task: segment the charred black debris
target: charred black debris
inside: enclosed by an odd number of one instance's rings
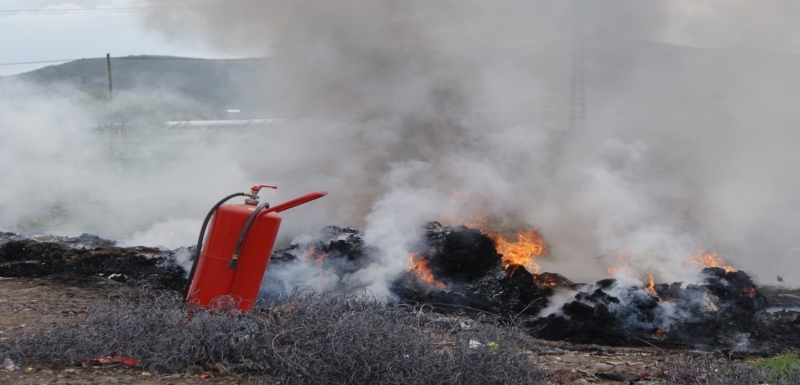
[[[649,289],[639,284],[608,278],[589,284],[574,283],[565,277],[552,273],[533,274],[519,265],[504,266],[491,238],[480,231],[462,226],[450,227],[432,221],[425,226],[425,236],[412,250],[417,261],[422,261],[433,276],[427,280],[415,271],[405,271],[390,284],[396,303],[432,303],[438,312],[466,315],[489,313],[501,316],[522,327],[535,337],[584,344],[599,344],[613,346],[632,346],[689,347],[767,353],[800,347],[800,313],[787,311],[767,311],[770,303],[746,273],[713,268],[703,269],[704,281],[699,284],[658,284]],[[167,250],[145,247],[118,247],[115,242],[84,234],[80,237],[26,236],[10,233],[0,233],[0,277],[49,277],[66,280],[89,276],[115,280],[130,285],[144,285],[154,288],[180,291],[185,285],[185,272],[176,262],[176,256],[182,253],[193,254],[187,249]],[[355,229],[329,226],[308,239],[274,250],[264,283],[268,295],[280,294],[279,276],[270,274],[271,269],[278,270],[310,255],[318,259],[320,268],[343,276],[368,266],[379,251],[364,244],[361,232]],[[344,283],[336,289],[349,289]]]

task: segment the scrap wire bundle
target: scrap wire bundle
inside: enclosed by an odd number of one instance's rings
[[[477,323],[439,315],[429,306],[386,305],[366,293],[328,293],[298,292],[280,304],[269,307],[258,307],[250,314],[235,313],[229,303],[221,303],[213,310],[187,307],[179,296],[167,293],[146,293],[136,298],[93,307],[80,327],[61,324],[36,336],[8,341],[0,347],[0,353],[26,361],[68,365],[102,356],[132,357],[146,370],[157,372],[179,372],[193,365],[282,380],[289,383],[486,384],[540,383],[543,377],[530,352],[523,348],[521,332],[514,327],[500,326],[497,321],[485,317]]]

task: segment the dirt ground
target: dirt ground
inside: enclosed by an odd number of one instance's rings
[[[0,340],[6,340],[14,336],[25,336],[47,328],[57,322],[67,322],[79,325],[84,318],[88,307],[94,304],[112,299],[116,296],[130,295],[135,289],[111,280],[99,277],[80,277],[74,280],[58,280],[42,278],[0,278]],[[33,363],[14,362],[20,366],[20,370],[10,371],[0,370],[0,384],[69,384],[78,385],[101,384],[171,384],[178,385],[204,383],[211,384],[235,384],[248,382],[243,378],[211,372],[204,372],[197,369],[178,374],[159,375],[145,372],[140,368],[126,366],[122,364],[103,365],[84,363],[78,367],[55,369]],[[209,377],[205,379],[201,378],[204,374]]]
[[[70,280],[47,278],[0,278],[0,340],[6,340],[15,336],[25,336],[47,328],[58,322],[67,322],[80,325],[89,306],[133,293],[137,289],[100,277],[80,277]],[[700,353],[689,351],[664,351],[655,348],[647,349],[612,348],[596,346],[575,346],[567,343],[540,341],[536,340],[540,366],[548,372],[548,382],[554,384],[617,384],[626,383],[659,384],[658,376],[670,363],[674,363]],[[148,373],[137,367],[128,367],[122,364],[101,365],[87,362],[75,367],[56,369],[39,364],[18,362],[20,370],[10,371],[0,370],[0,384],[195,384],[199,383],[218,384],[236,384],[249,382],[247,376],[237,376],[215,372],[205,372],[196,367],[183,373],[160,374]],[[638,376],[638,380],[625,381],[626,377],[632,379]],[[614,381],[607,378],[609,374],[616,377]]]

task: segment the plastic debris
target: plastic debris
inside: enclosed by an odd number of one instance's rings
[[[494,351],[499,349],[499,345],[497,342],[491,341],[493,342],[489,342],[487,345],[490,349]]]
[[[3,369],[9,371],[19,370],[20,368],[19,366],[15,365],[15,363],[9,358],[5,358],[3,362]]]
[[[477,349],[484,345],[478,341],[474,340],[469,340],[469,348],[473,349]]]
[[[109,357],[98,357],[89,359],[89,361],[101,364],[111,364],[120,363],[124,364],[128,366],[135,366],[137,362],[131,358],[120,356],[111,356]]]
[[[208,373],[204,373],[200,376],[202,380],[203,379],[207,379],[211,377],[212,376]]]
[[[149,372],[145,371],[140,374],[143,376],[149,376],[153,375]]]

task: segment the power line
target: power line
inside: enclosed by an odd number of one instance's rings
[[[233,60],[237,61],[260,60],[267,59],[264,57],[239,58],[233,59],[210,59],[200,58],[178,57],[172,57],[144,56],[140,57],[132,56],[127,57],[119,57],[111,58],[111,60],[189,60]],[[22,62],[0,63],[0,66],[22,65],[33,64],[56,63],[77,61],[82,60],[101,60],[104,58],[81,58],[77,59],[68,59],[54,60],[36,61]]]
[[[187,4],[183,5],[148,6],[138,7],[115,7],[111,8],[79,9],[30,9],[0,10],[0,15],[5,14],[16,14],[20,13],[35,14],[48,14],[71,13],[87,13],[110,12],[129,12],[153,10],[164,9],[185,9],[199,7],[207,7],[218,6],[220,5],[204,4],[200,4],[192,5]]]
[[[0,63],[0,66],[23,65],[30,64],[53,63],[62,62],[66,62],[78,60],[82,60],[80,59],[64,59],[62,60],[57,60],[35,61],[26,62],[4,63]]]

